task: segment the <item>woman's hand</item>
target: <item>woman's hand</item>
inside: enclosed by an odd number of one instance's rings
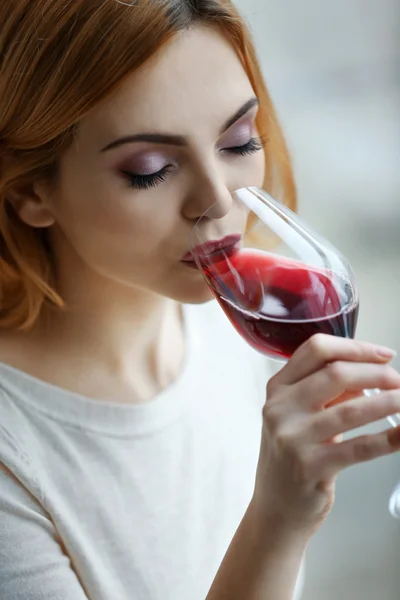
[[[333,504],[335,478],[342,469],[356,463],[377,458],[400,449],[400,428],[342,441],[342,433],[367,424],[400,411],[400,374],[386,364],[395,354],[372,344],[319,334],[314,336],[299,348],[284,368],[267,383],[267,400],[263,412],[263,432],[253,504],[261,516],[277,518],[292,530],[306,531],[311,535],[328,514]],[[362,396],[362,390],[372,388],[389,389],[374,397]]]

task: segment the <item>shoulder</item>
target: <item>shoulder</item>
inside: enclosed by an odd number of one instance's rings
[[[28,359],[28,352],[22,343],[18,334],[12,334],[5,332],[1,332],[0,335],[0,461],[1,459],[1,447],[6,437],[12,437],[14,432],[18,430],[18,426],[23,420],[19,401],[21,389],[20,381],[23,381],[17,374],[23,374],[26,370]]]
[[[24,397],[29,395],[29,388],[22,376],[25,371],[29,371],[29,351],[21,341],[22,335],[6,332],[0,332],[0,464],[7,469],[36,496],[38,491],[29,449],[32,436],[32,429],[28,413],[24,409]]]
[[[42,501],[42,492],[39,485],[35,467],[33,465],[28,447],[31,434],[29,422],[15,400],[13,392],[5,382],[0,368],[0,466],[3,471],[12,474],[14,478],[20,482],[28,491],[40,501]]]

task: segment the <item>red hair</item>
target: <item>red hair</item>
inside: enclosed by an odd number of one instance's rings
[[[126,78],[155,55],[179,32],[197,23],[207,23],[219,29],[231,43],[243,64],[260,103],[257,124],[261,136],[267,136],[265,189],[295,209],[296,202],[294,181],[287,149],[268,90],[264,82],[248,28],[231,0],[166,0],[161,4],[152,0],[127,1],[107,0],[84,2],[77,0],[8,0],[0,5],[0,322],[0,327],[27,329],[35,323],[45,301],[60,307],[64,304],[52,282],[52,257],[43,230],[31,228],[20,220],[7,199],[11,189],[22,189],[36,181],[56,176],[60,153],[71,143],[77,125],[86,114],[123,84]]]

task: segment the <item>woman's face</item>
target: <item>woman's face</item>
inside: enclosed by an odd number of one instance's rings
[[[55,221],[51,234],[60,273],[73,270],[123,285],[143,289],[184,302],[203,302],[210,296],[199,272],[181,262],[188,249],[188,239],[195,222],[213,203],[217,203],[219,216],[229,215],[232,206],[231,193],[237,188],[249,185],[261,186],[264,179],[264,153],[258,142],[255,121],[257,105],[251,84],[234,51],[223,37],[209,29],[199,27],[183,33],[140,71],[134,74],[109,101],[92,111],[80,124],[74,143],[62,156],[56,193],[49,205]]]

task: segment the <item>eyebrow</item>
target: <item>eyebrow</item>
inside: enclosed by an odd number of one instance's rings
[[[119,147],[125,144],[139,142],[146,142],[178,146],[183,146],[187,145],[187,138],[184,136],[159,133],[139,133],[141,134],[130,135],[119,138],[102,148],[101,152],[105,152],[112,149]],[[255,106],[259,106],[259,101],[257,97],[254,97],[249,100],[231,117],[225,122],[220,131],[220,136],[242,117],[250,111]]]

